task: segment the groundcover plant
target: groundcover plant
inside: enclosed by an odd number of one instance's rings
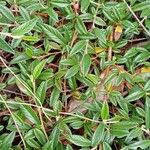
[[[0,3],[0,94],[0,150],[133,150],[150,150],[150,53],[150,0],[1,0]]]

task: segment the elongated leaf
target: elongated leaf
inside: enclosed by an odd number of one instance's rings
[[[29,21],[30,20],[30,16],[28,12],[25,8],[21,6],[20,8],[19,6],[19,10],[22,17],[23,17],[25,21]]]
[[[0,12],[8,19],[13,22],[15,21],[15,18],[13,14],[10,10],[10,8],[9,10],[6,6],[0,5]]]
[[[99,25],[100,26],[106,26],[106,24],[103,19],[99,18],[101,17],[96,17],[95,20],[95,24]]]
[[[33,139],[29,139],[25,141],[27,142],[27,144],[31,147],[36,149],[40,149],[41,147],[39,143]]]
[[[10,61],[11,64],[16,64],[24,61],[29,59],[31,58],[26,55],[26,54],[22,53],[24,54],[16,55],[13,60]]]
[[[146,1],[139,3],[134,6],[133,9],[134,11],[138,11],[146,9],[150,7],[150,2],[149,1]]]
[[[91,141],[87,139],[82,136],[78,135],[73,135],[69,138],[68,139],[69,141],[78,146],[85,147],[87,147],[91,146]]]
[[[104,133],[105,127],[104,123],[101,123],[97,128],[94,133],[92,139],[92,146],[94,147],[98,145],[99,145],[102,140],[104,136]]]
[[[86,42],[84,41],[80,41],[76,43],[70,52],[70,54],[71,56],[76,54],[84,50],[86,45]]]
[[[131,149],[139,149],[137,148],[145,149],[149,147],[150,147],[150,140],[141,140],[143,141],[139,141],[129,145],[128,148]]]
[[[44,133],[40,130],[37,128],[35,130],[34,128],[34,133],[39,142],[43,145],[46,143],[46,139]]]
[[[141,136],[142,132],[143,131],[139,128],[136,128],[131,131],[130,132],[126,138],[126,141],[129,142],[134,138],[139,137],[137,136]]]
[[[124,99],[128,101],[129,101],[129,102],[137,100],[144,96],[145,92],[143,91],[137,91],[129,95]]]
[[[69,69],[66,73],[65,78],[66,79],[70,78],[77,74],[79,70],[79,66],[77,65],[75,65]]]
[[[12,132],[8,135],[7,135],[3,141],[2,145],[1,150],[6,150],[10,149],[10,148],[15,137],[16,132],[15,134],[15,132]]]
[[[14,51],[10,45],[5,41],[1,38],[0,39],[0,49],[1,49],[9,53],[15,54],[14,53]]]
[[[41,24],[38,26],[40,26],[45,34],[54,41],[58,43],[63,44],[63,45],[66,44],[66,40],[65,39],[59,31],[55,28],[49,25],[45,24]]]
[[[31,96],[31,91],[32,91],[32,88],[29,86],[29,84],[20,78],[19,76],[18,77],[20,81],[19,81],[16,79],[16,83],[21,92],[22,91],[25,94],[29,96]],[[22,81],[20,82],[20,81]]]
[[[145,118],[146,128],[149,129],[150,129],[150,99],[147,95],[146,99],[145,110]]]
[[[36,93],[38,98],[40,99],[41,104],[43,104],[46,94],[47,86],[47,82],[45,81],[43,81],[39,86],[37,89]]]
[[[101,116],[102,120],[104,120],[108,119],[109,115],[109,107],[107,101],[104,101],[103,104],[101,112]]]
[[[141,62],[145,61],[150,58],[150,53],[148,52],[144,52],[140,54],[133,60],[136,62]]]
[[[103,150],[112,150],[112,149],[108,143],[104,142],[103,145]]]
[[[27,106],[23,105],[25,106],[21,105],[20,107],[22,112],[27,119],[28,119],[33,123],[37,125],[40,125],[40,121],[37,115],[33,109],[29,106]]]
[[[65,0],[64,1],[60,0],[56,0],[58,1],[52,1],[51,4],[55,5],[53,6],[62,7],[66,7],[71,4],[69,2],[65,2]]]
[[[150,91],[150,80],[145,84],[144,89],[144,90],[149,91]]]
[[[33,19],[29,21],[28,21],[14,29],[12,33],[12,35],[18,35],[16,36],[20,35],[23,35],[29,32],[33,29],[37,22],[37,19]]]
[[[76,27],[77,31],[81,34],[86,34],[87,32],[87,30],[83,22],[84,21],[79,18],[77,18]]]
[[[44,60],[42,61],[34,68],[33,73],[33,78],[36,79],[38,78],[41,73],[41,72],[43,69],[45,65],[46,61],[47,60]]]
[[[90,4],[90,0],[82,0],[81,3],[81,11],[84,12],[87,10]]]
[[[84,76],[86,76],[90,68],[91,63],[91,59],[89,55],[87,54],[83,57],[82,61],[82,65],[81,70]]]
[[[51,94],[50,99],[50,106],[54,106],[59,97],[60,93],[59,89],[55,87],[54,88]]]

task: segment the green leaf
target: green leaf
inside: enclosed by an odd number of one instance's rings
[[[64,1],[60,0],[56,0],[58,1],[54,0],[50,2],[52,3],[50,4],[53,4],[55,6],[63,8],[61,7],[68,7],[66,6],[70,5],[70,3],[65,1],[65,0]]]
[[[99,17],[96,16],[95,19],[95,24],[99,25],[100,26],[106,26],[106,24],[104,20]]]
[[[1,38],[0,39],[0,49],[4,50],[6,52],[14,54],[15,53],[11,46],[5,41]]]
[[[59,142],[60,132],[59,128],[58,127],[58,123],[53,129],[50,136],[52,140],[52,144],[51,145],[52,149],[55,149],[57,146]]]
[[[103,150],[112,150],[112,149],[108,143],[104,142],[103,143]]]
[[[126,53],[124,57],[129,58],[130,58],[136,55],[138,53],[137,49],[139,48],[133,48],[129,49]]]
[[[70,53],[71,56],[83,51],[84,50],[86,46],[86,42],[81,40],[82,41],[77,42],[71,50]]]
[[[78,17],[75,25],[77,31],[81,34],[86,34],[87,32],[87,30],[82,20]]]
[[[81,12],[83,12],[84,13],[88,8],[90,4],[90,0],[82,0],[81,3]]]
[[[67,145],[65,150],[73,150],[71,146],[69,145]]]
[[[46,63],[46,60],[43,60],[38,64],[37,65],[34,69],[32,74],[34,79],[37,79],[41,73]]]
[[[139,3],[135,5],[134,5],[132,9],[134,10],[132,11],[139,11],[147,9],[150,7],[150,2],[149,1],[146,1]]]
[[[65,45],[66,44],[66,40],[65,39],[59,31],[55,28],[49,25],[45,24],[39,24],[39,25],[42,29],[43,31],[49,38],[58,43],[61,44]]]
[[[28,12],[24,7],[20,6],[19,9],[19,11],[21,15],[25,21],[29,21],[30,20],[30,16]]]
[[[34,27],[36,25],[37,21],[37,19],[31,19],[33,20],[28,21],[14,29],[12,32],[12,35],[19,36],[19,35],[23,35],[30,32]]]
[[[50,99],[50,106],[54,106],[56,103],[58,99],[60,94],[60,90],[56,87],[54,87],[51,94]]]
[[[14,142],[15,135],[16,133],[15,132],[11,132],[11,133],[7,135],[3,141],[1,148],[1,150],[9,150],[11,147],[13,140]]]
[[[104,101],[102,107],[101,112],[101,116],[102,120],[104,120],[108,119],[109,115],[109,109],[108,102],[106,101]]]
[[[21,55],[15,55],[15,57],[9,62],[12,64],[16,64],[27,60],[31,58],[30,57],[23,53],[18,53]]]
[[[58,15],[54,9],[55,8],[51,8],[51,7],[47,9],[47,12],[51,18],[55,21],[58,21]]]
[[[133,93],[128,95],[125,99],[126,101],[130,102],[138,100],[144,96],[145,94],[145,92],[141,90],[142,91],[138,91],[134,92]]]
[[[138,107],[136,107],[136,110],[139,115],[143,117],[145,117],[145,112],[142,108]]]
[[[9,10],[6,6],[0,5],[0,12],[9,20],[13,22],[15,21],[15,18],[13,14],[10,10],[10,8]]]
[[[126,137],[125,141],[128,142],[129,142],[134,138],[138,137],[142,135],[142,131],[141,128],[136,128],[132,130],[131,130],[127,137]]]
[[[134,60],[136,63],[143,62],[150,58],[150,53],[148,52],[143,52],[136,57],[135,58]]]
[[[73,135],[69,138],[68,139],[69,141],[74,144],[78,146],[85,147],[87,147],[91,146],[91,141],[87,139],[82,136],[78,135]]]
[[[31,96],[32,89],[28,83],[28,82],[25,82],[22,78],[20,78],[20,76],[18,76],[19,80],[16,79],[16,83],[21,92],[22,91],[25,94],[29,96]],[[21,80],[19,81],[19,80]],[[20,81],[21,81],[21,82]]]
[[[100,144],[100,141],[101,143],[104,137],[105,124],[103,123],[101,123],[96,129],[92,137],[92,146],[94,147]]]
[[[146,128],[149,129],[150,129],[150,99],[147,95],[146,99],[145,110],[145,120]]]
[[[90,68],[91,63],[91,59],[89,55],[87,54],[83,56],[82,63],[81,70],[84,76],[86,76],[87,75]]]
[[[150,80],[145,84],[144,89],[146,91],[150,91]]]
[[[39,38],[36,36],[24,36],[23,35],[22,40],[28,41],[35,42],[39,41]]]
[[[46,139],[44,133],[40,130],[37,128],[35,128],[34,131],[35,136],[42,145],[44,145],[46,143]]]
[[[111,135],[118,137],[116,138],[121,138],[126,137],[129,133],[129,131],[125,129],[124,130],[120,129],[111,129],[110,133],[111,131]]]
[[[45,99],[47,87],[47,81],[44,81],[42,82],[41,83],[37,89],[36,93],[37,97],[41,100],[40,101],[42,105]]]
[[[66,79],[70,78],[74,76],[78,73],[79,69],[79,65],[74,65],[74,66],[67,70],[67,71],[64,78]]]
[[[37,115],[33,109],[29,106],[22,105],[21,104],[20,109],[26,118],[30,120],[33,124],[40,125],[40,121]]]
[[[139,149],[137,148],[145,149],[149,147],[150,147],[150,140],[142,140],[140,141],[139,141],[129,145],[128,148],[131,149]]]
[[[41,149],[41,147],[39,143],[33,139],[29,139],[25,141],[27,142],[27,144],[31,147],[37,149]]]

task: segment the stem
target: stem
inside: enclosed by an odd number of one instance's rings
[[[17,123],[13,114],[6,102],[2,96],[1,94],[0,97],[6,107],[11,115],[14,122],[17,130],[23,143],[24,147],[25,150],[26,148],[26,146],[25,141],[22,135]]]
[[[123,0],[123,1],[127,6],[129,10],[137,21],[138,21],[139,24],[148,35],[150,36],[150,33],[143,24],[138,18],[132,9],[128,4],[126,1],[127,0]]]

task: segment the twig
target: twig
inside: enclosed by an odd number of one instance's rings
[[[9,90],[5,89],[2,89],[3,92],[10,93],[22,96],[27,96],[25,94],[21,94],[14,91]]]
[[[138,18],[132,9],[128,4],[126,1],[127,0],[123,0],[123,1],[127,6],[129,10],[137,21],[138,21],[139,24],[148,35],[150,36],[150,33],[143,24]]]
[[[1,94],[0,97],[3,102],[11,115],[14,122],[17,130],[20,136],[24,146],[24,149],[26,149],[26,145],[23,137],[17,123],[13,114],[6,102],[2,96]]]
[[[0,57],[0,59],[4,65],[11,73],[22,85],[26,88],[37,101],[39,103],[44,114],[47,118],[49,120],[50,120],[46,113],[44,112],[43,107],[39,98],[26,86],[18,77],[17,75],[16,77],[16,75],[7,65],[4,61],[2,57]]]

